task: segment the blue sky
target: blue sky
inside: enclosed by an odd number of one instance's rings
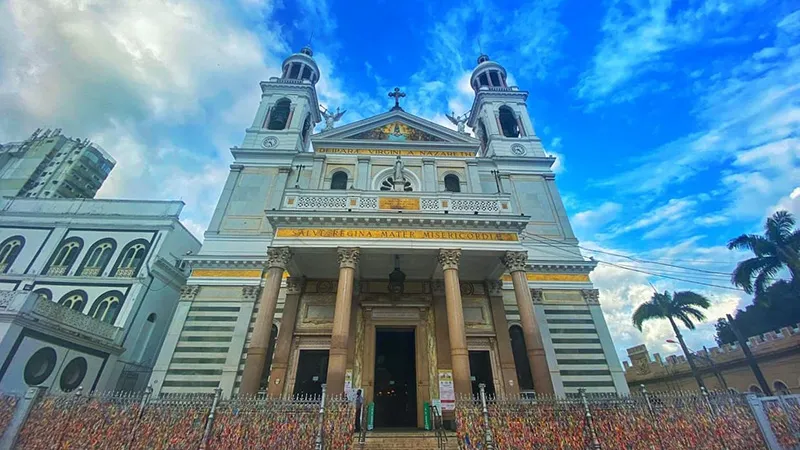
[[[227,174],[231,147],[239,144],[259,102],[258,82],[278,73],[282,59],[310,41],[323,74],[317,89],[323,105],[347,109],[343,124],[380,113],[391,105],[386,93],[397,85],[407,92],[404,109],[450,127],[443,114],[468,110],[472,97],[467,80],[481,49],[506,67],[513,82],[530,92],[528,106],[547,151],[558,156],[557,180],[576,231],[585,247],[714,272],[729,272],[740,255],[723,248],[728,239],[742,232],[758,231],[764,218],[779,207],[800,214],[800,5],[790,0],[542,0],[515,2],[496,0],[374,2],[237,0],[224,3],[196,0],[7,0],[0,2],[0,141],[21,140],[38,127],[63,128],[66,135],[93,139],[119,160],[100,197],[183,199],[187,204],[183,220],[198,235],[205,228]],[[663,342],[671,334],[666,323],[646,325],[643,335],[630,326],[630,311],[656,289],[696,289],[715,300],[709,315],[713,319],[750,301],[742,292],[655,277],[603,264],[592,274],[620,354],[628,347],[645,341],[654,351],[673,352],[678,349]],[[648,271],[729,287],[727,276],[642,263],[598,253],[596,258]],[[688,335],[690,346],[709,345],[713,327],[707,323]]]

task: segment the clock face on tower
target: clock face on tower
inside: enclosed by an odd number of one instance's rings
[[[525,147],[523,145],[519,144],[513,144],[511,147],[511,152],[515,155],[520,156],[525,155],[526,151]]]
[[[279,142],[278,138],[274,136],[266,136],[262,142],[262,146],[265,148],[272,148],[277,146]]]

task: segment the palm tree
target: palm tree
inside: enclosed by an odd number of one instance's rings
[[[755,256],[738,263],[732,274],[732,283],[736,286],[743,288],[746,293],[762,296],[769,284],[782,268],[787,268],[791,276],[791,282],[795,287],[800,280],[800,230],[793,230],[795,223],[794,217],[788,211],[778,211],[766,220],[764,235],[744,234],[730,241],[727,246],[730,249],[747,249],[752,251]]]
[[[641,332],[644,322],[655,319],[668,319],[687,360],[699,387],[705,388],[703,381],[698,372],[691,354],[676,323],[676,319],[681,321],[688,329],[695,330],[693,319],[700,321],[705,320],[706,316],[701,310],[709,308],[710,302],[705,296],[689,291],[674,292],[674,296],[666,290],[663,294],[655,292],[649,301],[642,304],[635,310],[632,317],[633,325]]]

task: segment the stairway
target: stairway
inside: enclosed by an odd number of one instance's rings
[[[411,430],[393,431],[371,431],[366,433],[366,439],[364,445],[356,444],[353,450],[439,450],[434,432],[421,430]],[[443,449],[447,450],[458,450],[455,433],[451,432],[447,432],[447,442]]]

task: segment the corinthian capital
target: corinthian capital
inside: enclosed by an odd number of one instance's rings
[[[458,269],[461,255],[461,250],[457,249],[441,249],[438,255],[438,261],[441,266],[443,270],[452,269]]]
[[[525,271],[527,263],[527,251],[508,251],[501,259],[503,263],[511,273],[519,271]]]
[[[339,248],[337,257],[339,264],[340,268],[351,268],[355,269],[358,265],[360,254],[360,248]]]
[[[291,253],[288,247],[269,247],[267,255],[267,269],[275,268],[279,268],[285,270],[287,265],[291,258]]]
[[[589,304],[599,304],[599,290],[595,289],[584,289],[580,291],[584,300]]]

